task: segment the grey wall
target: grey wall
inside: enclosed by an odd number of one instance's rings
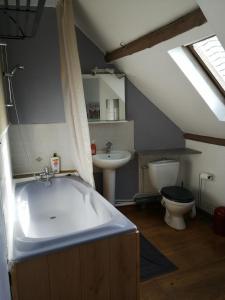
[[[109,67],[115,67],[111,64],[106,64],[103,53],[96,47],[94,43],[87,38],[81,31],[80,29],[76,28],[77,39],[79,54],[82,72],[83,73],[90,73],[90,70],[96,66],[100,68]]]
[[[138,150],[159,149],[184,147],[183,132],[170,120],[151,102],[128,80],[126,80],[126,116],[128,120],[134,120],[135,149]],[[105,62],[103,53],[77,28],[77,39],[82,73],[90,73],[90,71],[93,67],[97,66],[101,68],[112,66]]]
[[[184,147],[184,143],[183,132],[170,120],[153,104],[128,80],[126,87],[126,111],[128,120],[134,120],[134,142],[136,150],[149,150],[162,149],[179,148]]]
[[[11,66],[19,63],[25,65],[25,70],[17,73],[14,81],[16,100],[19,111],[20,118],[23,123],[45,123],[64,122],[65,120],[60,77],[60,63],[58,42],[56,13],[54,8],[46,8],[43,15],[37,35],[35,38],[22,41],[8,41],[9,60]],[[181,130],[171,121],[155,106],[143,95],[135,87],[129,80],[126,80],[126,107],[128,120],[134,120],[134,132],[135,146],[136,150],[175,148],[184,147],[184,141]],[[105,63],[103,53],[77,28],[77,37],[82,73],[89,73],[93,67],[98,66],[99,68],[113,66]],[[136,159],[117,171],[116,198],[131,198],[138,190],[138,171],[137,161]],[[11,121],[15,121],[15,116],[11,113],[10,117]]]
[[[10,66],[21,64],[25,66],[25,71],[18,71],[13,79],[16,101],[20,117],[21,123],[46,123],[63,122],[65,121],[64,110],[61,87],[60,70],[60,64],[58,40],[58,34],[56,14],[56,10],[53,8],[45,8],[37,34],[34,38],[22,40],[7,40],[8,48],[8,53]],[[10,111],[10,121],[14,123],[16,121],[14,111],[12,108]]]
[[[180,148],[184,146],[183,132],[170,120],[153,104],[128,80],[126,80],[126,116],[128,120],[134,120],[134,142],[136,150],[165,149],[168,148]],[[116,179],[116,199],[130,199],[134,194],[138,192],[138,168],[137,157],[128,164],[122,168],[117,170]],[[77,28],[77,37],[82,73],[90,73],[90,71],[93,67],[97,66],[101,68],[113,66],[105,63],[104,56],[102,52]],[[101,175],[96,173],[97,186],[101,186]]]

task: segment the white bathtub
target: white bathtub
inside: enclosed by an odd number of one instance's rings
[[[136,231],[136,226],[132,223],[96,191],[75,176],[67,177],[52,178],[49,182],[30,181],[16,184],[15,201],[15,211],[14,232],[12,248],[9,252],[9,261],[18,261],[22,259],[42,253],[46,253],[52,250],[87,242],[126,232]]]

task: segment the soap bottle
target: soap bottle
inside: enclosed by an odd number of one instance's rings
[[[53,174],[54,173],[60,173],[60,157],[56,154],[58,153],[54,153],[53,155],[54,156],[50,158],[51,166]]]
[[[92,140],[91,145],[91,151],[92,155],[96,155],[96,145],[94,140]]]

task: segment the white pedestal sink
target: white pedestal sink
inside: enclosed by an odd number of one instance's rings
[[[109,154],[105,153],[97,153],[97,154],[93,156],[93,162],[95,166],[103,169],[103,193],[104,197],[114,205],[115,203],[115,169],[119,168],[126,164],[130,161],[131,157],[131,153],[128,151],[124,151],[120,150],[122,151],[111,151]]]

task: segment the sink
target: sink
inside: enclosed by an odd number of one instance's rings
[[[105,153],[99,153],[93,156],[93,162],[95,166],[104,169],[115,169],[121,167],[130,161],[131,157],[131,153],[128,151],[111,151],[109,154]]]
[[[115,205],[115,180],[116,174],[115,169],[119,168],[123,166],[129,162],[131,158],[131,153],[128,151],[123,150],[119,151],[111,151],[109,154],[105,153],[98,153],[95,155],[93,155],[93,163],[95,166],[103,169],[103,196],[114,205]]]

